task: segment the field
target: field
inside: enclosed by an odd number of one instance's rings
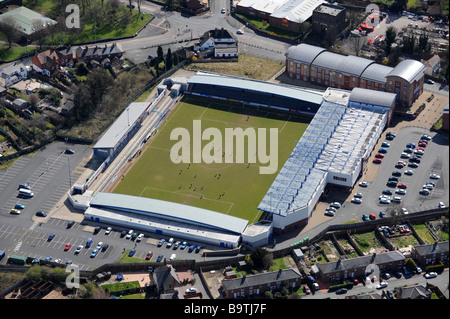
[[[153,198],[195,206],[227,214],[256,222],[261,214],[257,207],[299,139],[308,125],[304,120],[293,116],[273,113],[245,108],[227,103],[210,100],[185,97],[179,103],[158,130],[157,134],[147,142],[144,151],[132,167],[112,192]],[[170,157],[171,149],[179,140],[170,140],[170,134],[174,128],[186,128],[190,133],[191,142],[193,131],[193,120],[201,120],[202,131],[208,128],[218,128],[225,140],[225,128],[256,128],[274,128],[278,128],[278,168],[274,174],[260,174],[259,167],[269,165],[258,162],[248,164],[248,153],[246,151],[244,163],[225,163],[225,152],[220,151],[223,160],[218,163],[206,164],[203,160],[199,163],[174,163]],[[203,152],[209,149],[207,144],[213,141],[205,140],[201,143]],[[269,141],[268,135],[265,141]]]

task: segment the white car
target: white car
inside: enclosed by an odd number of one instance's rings
[[[198,290],[194,287],[191,287],[185,290],[186,294],[192,293],[196,293],[197,291]]]
[[[412,170],[407,170],[403,173],[406,175],[410,175],[410,176],[414,174]]]
[[[334,217],[335,213],[332,211],[327,211],[323,214],[326,216]]]
[[[430,174],[430,178],[433,179],[440,179],[440,175],[436,174]]]
[[[423,135],[422,134],[421,139],[431,140],[433,138],[431,136],[427,135]]]
[[[384,281],[382,282],[380,282],[376,287],[376,289],[382,289],[387,287],[388,285],[388,283]]]
[[[435,272],[429,272],[431,273],[427,273],[423,276],[427,279],[433,278],[437,277],[437,273]]]
[[[363,181],[359,183],[359,186],[363,187],[367,187],[368,186],[368,182],[364,181]]]
[[[444,203],[443,202],[439,202],[438,207],[441,208],[445,208],[446,207]]]
[[[106,235],[110,234],[112,230],[112,228],[111,227],[107,227],[106,231],[105,232]]]
[[[168,259],[171,261],[175,260],[176,258],[176,254],[171,254],[170,258]]]
[[[244,31],[240,29],[238,29],[237,32],[237,34],[242,35],[244,34]]]
[[[355,198],[352,198],[351,202],[353,203],[357,203],[358,204],[362,203],[362,200],[359,198],[353,197]]]
[[[133,233],[133,230],[129,230],[129,231],[126,236],[126,239],[130,239]]]
[[[336,209],[333,207],[330,207],[326,208],[326,211],[336,212]]]
[[[415,149],[414,154],[419,155],[424,155],[424,152],[420,150],[416,150]]]
[[[392,203],[393,202],[399,203],[402,202],[402,198],[398,197],[393,197],[392,199]]]
[[[342,205],[338,202],[334,202],[330,204],[330,207],[333,207],[339,209],[341,206]]]
[[[224,8],[222,8],[221,12],[222,14],[226,13],[226,9]]]
[[[361,193],[355,193],[354,196],[356,198],[362,198],[363,196],[363,194]]]
[[[401,209],[403,214],[409,214],[409,213],[406,208],[403,208]]]
[[[385,204],[390,204],[391,202],[391,200],[386,198],[381,198],[380,201],[380,203]]]
[[[410,155],[406,153],[402,153],[400,157],[402,158],[409,159],[410,157]]]
[[[434,186],[431,184],[427,183],[425,184],[424,184],[422,188],[425,189],[432,190]]]
[[[79,245],[75,251],[75,254],[79,254],[83,248],[83,245]]]
[[[144,234],[141,233],[141,235],[140,233],[136,239],[138,241],[140,241],[144,238]]]
[[[103,245],[103,242],[99,242],[96,248],[96,249],[100,250]]]

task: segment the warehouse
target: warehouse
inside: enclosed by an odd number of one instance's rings
[[[148,116],[152,109],[150,102],[134,102],[129,105],[121,114],[96,143],[93,148],[95,158],[102,161],[111,156],[111,159],[115,157],[125,146],[128,142],[140,128],[144,119]]]
[[[90,203],[90,207],[84,213],[85,219],[97,222],[110,224],[137,230],[149,232],[163,236],[183,238],[187,240],[203,242],[226,248],[235,248],[240,244],[241,234],[248,224],[247,220],[208,210],[191,206],[149,198],[111,193],[97,193]]]

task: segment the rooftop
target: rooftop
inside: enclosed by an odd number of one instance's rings
[[[57,22],[25,7],[22,6],[4,13],[0,15],[0,22],[3,22],[7,17],[11,17],[15,21],[17,29],[23,33],[27,35],[31,35],[35,32],[36,22],[34,21],[42,21],[42,27],[49,25],[57,24]]]
[[[219,230],[239,234],[243,232],[249,221],[243,219],[213,211],[188,205],[181,204],[155,199],[121,194],[109,193],[97,193],[90,203],[91,207],[111,209],[132,213],[149,217],[153,217],[176,221]]]

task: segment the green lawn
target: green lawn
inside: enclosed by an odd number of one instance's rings
[[[9,48],[7,43],[6,42],[4,43],[0,43],[0,60],[5,62],[14,60],[19,58],[24,55],[33,53],[38,49],[35,47],[29,46],[27,47],[14,44],[13,44],[11,48]]]
[[[260,213],[257,207],[297,142],[309,124],[288,115],[281,115],[233,106],[225,102],[199,100],[189,97],[182,100],[172,113],[163,123],[154,139],[149,141],[147,148],[113,192],[153,198],[204,208],[249,220],[251,223],[258,220]],[[170,150],[177,141],[170,141],[170,134],[173,128],[185,128],[190,132],[192,141],[192,127],[194,119],[201,120],[202,130],[211,127],[217,128],[222,132],[223,140],[225,135],[225,128],[278,128],[278,171],[274,174],[259,174],[259,162],[247,165],[247,152],[244,163],[214,163],[210,164],[202,163],[195,164],[173,163],[170,158]],[[202,141],[202,148],[210,142]]]

